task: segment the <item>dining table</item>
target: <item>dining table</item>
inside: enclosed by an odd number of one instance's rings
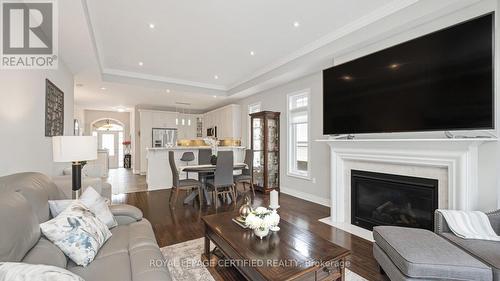
[[[205,198],[207,205],[211,205],[212,203],[211,197],[206,187],[206,182],[208,177],[214,176],[216,169],[216,165],[206,164],[202,165],[195,165],[180,167],[180,171],[185,172],[194,173],[198,173],[199,179],[202,183],[203,197]],[[184,200],[184,204],[189,204],[195,199],[198,194],[192,191]],[[237,171],[238,170],[242,170],[247,168],[247,165],[243,163],[235,163],[233,166],[233,170]],[[200,202],[203,202],[202,198],[200,198]]]

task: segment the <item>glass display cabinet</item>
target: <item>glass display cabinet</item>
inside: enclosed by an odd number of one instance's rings
[[[275,189],[279,190],[280,155],[279,151],[280,147],[279,134],[280,116],[279,112],[264,111],[256,113],[250,114],[251,120],[251,148],[254,154],[253,173],[255,188],[266,194]]]

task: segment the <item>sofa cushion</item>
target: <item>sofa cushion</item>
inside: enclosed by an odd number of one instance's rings
[[[112,236],[107,226],[100,220],[84,205],[80,201],[76,201],[55,218],[40,225],[41,230],[46,237],[56,245],[71,259],[78,265],[86,266],[93,261],[100,248]]]
[[[437,278],[459,280],[492,280],[492,272],[489,267],[445,239],[428,230],[409,228],[385,226],[374,227],[373,236],[377,245],[387,254],[392,261],[404,275],[414,278]]]
[[[499,242],[483,240],[463,239],[458,237],[451,233],[443,233],[442,236],[460,247],[469,253],[473,255],[479,259],[483,262],[491,266],[493,270],[493,280],[500,280],[500,244]]]
[[[63,268],[66,268],[67,264],[67,258],[61,250],[54,244],[45,238],[43,236],[37,243],[25,256],[21,262],[33,264],[41,264],[50,265]]]
[[[83,277],[86,281],[103,280],[115,281],[128,280],[155,281],[171,280],[166,267],[159,267],[151,266],[151,260],[164,259],[157,244],[153,233],[151,225],[146,219],[142,219],[141,221],[115,227],[111,231],[113,235],[102,247],[92,263],[85,268],[75,265],[71,260],[68,264],[69,270]],[[113,274],[115,271],[110,272],[109,268],[120,268],[120,272]]]
[[[0,199],[0,262],[20,262],[25,255],[37,242],[40,238],[40,231],[38,219],[32,209],[30,204],[25,197],[18,192],[8,191],[1,194]]]
[[[2,192],[13,191],[18,191],[24,196],[31,206],[31,207],[38,218],[39,223],[42,223],[50,219],[50,215],[48,203],[48,200],[66,199],[64,195],[52,181],[45,174],[30,172],[20,173],[2,177],[0,177],[0,189]]]

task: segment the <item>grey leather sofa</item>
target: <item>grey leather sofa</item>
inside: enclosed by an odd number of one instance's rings
[[[65,268],[79,275],[87,281],[115,280],[120,281],[134,280],[151,281],[171,280],[167,268],[151,266],[155,260],[164,260],[158,246],[150,223],[142,217],[142,212],[133,206],[125,205],[112,205],[111,209],[117,220],[119,225],[111,229],[112,236],[103,246],[92,263],[86,267],[78,266],[68,259],[59,248],[45,238],[40,231],[39,224],[51,219],[47,200],[65,199],[67,198],[47,176],[37,173],[21,173],[0,178],[0,251],[0,261],[22,262],[34,264],[45,264]]]
[[[441,213],[437,212],[435,214],[435,232],[454,244],[485,264],[491,267],[494,281],[500,281],[500,242],[494,241],[463,239],[453,234]],[[493,228],[497,235],[500,235],[500,210],[488,213],[487,215]]]

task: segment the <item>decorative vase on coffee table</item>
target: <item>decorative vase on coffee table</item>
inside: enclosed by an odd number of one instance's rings
[[[254,230],[254,234],[260,238],[261,240],[269,234],[269,228],[257,228],[255,229]]]

